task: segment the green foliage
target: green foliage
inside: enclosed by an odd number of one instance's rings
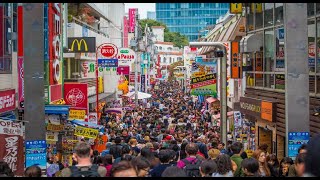
[[[183,35],[178,32],[170,32],[166,25],[163,23],[155,20],[149,19],[143,19],[138,21],[143,31],[143,36],[144,34],[144,30],[147,23],[148,25],[148,27],[155,26],[161,26],[165,27],[164,32],[164,41],[166,42],[170,42],[174,43],[174,46],[181,48],[184,46],[187,46],[189,43],[188,38],[184,35]]]

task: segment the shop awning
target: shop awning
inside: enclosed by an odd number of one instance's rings
[[[106,98],[111,95],[115,93],[100,93],[99,96],[99,100]],[[88,101],[90,103],[95,103],[96,101],[96,95],[92,95],[94,96],[89,96]]]
[[[220,114],[216,114],[218,115],[212,115],[212,118],[215,119],[220,119]],[[232,111],[228,112],[227,113],[228,118],[229,116],[233,116],[234,112]]]
[[[11,111],[3,114],[1,114],[0,119],[3,120],[9,120],[13,121],[16,120],[16,117],[14,113],[12,112],[14,111]]]
[[[260,51],[260,48],[263,47],[263,33],[259,34],[255,33],[257,34],[251,34],[246,36],[241,39],[240,44],[240,52],[242,53],[249,52],[253,52]]]
[[[71,106],[67,105],[46,105],[45,108],[45,113],[48,114],[69,114],[69,107]]]
[[[218,100],[218,99],[211,97],[210,97],[206,99],[206,103],[207,102],[210,104]]]

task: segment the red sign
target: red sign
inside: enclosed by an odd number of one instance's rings
[[[121,66],[117,67],[117,75],[129,75],[130,73],[130,66]]]
[[[138,9],[134,8],[130,8],[129,11],[129,32],[131,33],[135,31],[136,17],[136,16]]]
[[[102,46],[100,52],[101,52],[101,56],[102,55],[106,58],[112,58],[116,56],[118,52],[118,50],[116,46],[112,44],[107,44]]]
[[[24,107],[24,72],[23,63],[23,59],[22,57],[18,57],[18,99],[19,97],[18,102],[19,106],[18,107],[19,109],[23,109]]]
[[[135,83],[135,73],[130,73],[129,78],[129,83]],[[140,82],[140,73],[138,73],[138,80],[137,78],[139,84]]]
[[[14,89],[10,89],[12,90],[0,91],[0,113],[4,113],[5,112],[14,110],[16,106],[15,101],[16,103],[15,98],[15,91]]]
[[[75,107],[83,109],[88,109],[88,84],[80,83],[65,83],[64,86],[64,98],[67,105],[72,105],[70,106]]]
[[[124,24],[123,25],[124,28],[123,33],[123,47],[127,48],[128,46],[128,32],[129,28],[128,24],[128,20],[126,16],[124,16],[123,21]]]

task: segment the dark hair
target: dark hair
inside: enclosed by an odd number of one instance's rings
[[[162,177],[188,177],[186,173],[183,169],[181,169],[176,166],[169,166],[171,167],[167,167],[163,172],[161,176]]]
[[[122,137],[117,136],[114,141],[116,145],[117,144],[120,144],[122,139],[120,138]]]
[[[122,161],[121,161],[112,165],[111,172],[111,177],[114,177],[114,174],[118,172],[125,171],[130,169],[134,169],[136,172],[136,169],[130,161],[124,161],[126,160]]]
[[[102,160],[104,165],[107,166],[108,165],[112,165],[113,164],[112,160],[113,156],[114,155],[108,154],[104,156],[103,156]]]
[[[280,166],[277,156],[274,154],[269,154],[266,159],[267,162],[271,160],[272,161],[274,161],[273,167],[279,167]]]
[[[42,174],[41,169],[39,166],[34,165],[32,166],[31,166],[27,168],[26,169],[24,173],[24,176],[27,177],[41,177]]]
[[[320,138],[320,134],[318,134],[311,138],[311,139],[308,144],[307,150],[307,154],[305,164],[305,172],[310,173],[315,176],[318,177],[320,177],[320,160],[319,162],[320,156]]]
[[[206,175],[212,175],[212,173],[216,172],[218,168],[218,167],[215,161],[211,160],[205,160],[207,161],[203,161],[200,166],[201,170],[201,172],[205,174]]]
[[[307,148],[307,144],[303,144],[298,148],[298,152],[299,154],[301,150],[306,150]]]
[[[138,172],[139,172],[139,170],[147,168],[151,166],[151,163],[145,158],[141,156],[140,156],[138,157],[137,157],[132,160],[132,164],[134,165]]]
[[[239,154],[241,150],[243,147],[242,143],[238,142],[234,142],[231,146],[231,151],[232,149],[233,154]]]
[[[103,161],[101,156],[95,156],[93,160],[93,164],[102,164]]]
[[[194,143],[189,143],[188,145],[187,143],[186,149],[186,153],[188,153],[188,155],[196,155],[199,149],[197,145]]]
[[[149,161],[154,158],[154,152],[153,154],[150,148],[145,147],[141,149],[141,156],[147,158]]]
[[[81,158],[85,158],[90,157],[90,154],[91,148],[89,144],[85,142],[81,142],[77,144],[74,149],[76,154],[77,154],[77,156]]]
[[[244,150],[240,155],[242,159],[244,159],[248,158],[247,154]]]
[[[122,155],[130,153],[131,149],[132,148],[128,145],[126,144],[122,146]]]
[[[161,163],[168,163],[171,159],[171,154],[169,150],[160,150],[158,154],[158,157]]]
[[[296,164],[306,163],[305,162],[307,153],[300,153],[296,156],[295,163]]]
[[[255,174],[258,172],[259,168],[259,163],[257,159],[253,158],[247,158],[243,160],[242,159],[241,166],[242,168],[247,169],[248,172]]]
[[[4,176],[3,175],[10,177],[14,177],[14,173],[13,172],[9,166],[8,163],[4,162],[5,161],[0,161],[0,175]]]
[[[220,174],[225,174],[230,171],[232,170],[232,163],[229,155],[225,154],[220,154],[215,160],[216,163],[218,168],[217,167],[217,172]]]
[[[291,165],[293,164],[293,160],[292,159],[288,157],[284,157],[280,162],[279,174],[282,175],[283,173],[282,169],[282,165],[283,163],[287,163]],[[288,175],[288,172],[287,173]]]

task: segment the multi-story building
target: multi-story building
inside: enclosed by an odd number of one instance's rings
[[[157,20],[156,19],[156,12],[151,11],[147,11],[147,19]]]
[[[179,32],[184,35],[186,35],[189,39],[189,41],[194,41],[199,38],[200,34],[201,34],[200,30],[201,30],[208,26],[215,24],[217,19],[221,16],[223,16],[228,12],[229,8],[229,3],[156,3],[156,17],[157,21],[163,22],[168,27],[171,32]]]

